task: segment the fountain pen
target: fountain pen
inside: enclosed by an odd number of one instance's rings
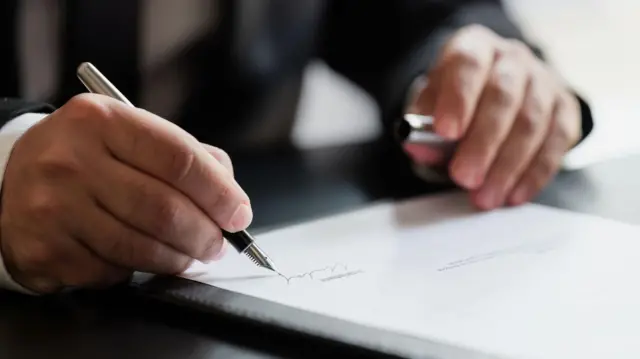
[[[91,92],[112,97],[130,106],[134,106],[95,66],[90,63],[86,62],[80,65],[77,70],[77,76],[90,93]],[[260,249],[250,234],[245,230],[234,233],[223,231],[223,235],[233,246],[239,253],[247,256],[258,266],[277,272],[275,265],[262,249]]]

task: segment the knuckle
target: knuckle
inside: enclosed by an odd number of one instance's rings
[[[471,71],[478,70],[482,67],[482,63],[477,54],[468,46],[463,44],[461,45],[457,45],[452,55],[452,61],[457,64]]]
[[[83,119],[83,122],[107,118],[110,114],[108,107],[100,103],[93,94],[84,94],[80,94],[73,97],[64,105],[65,109],[76,115],[71,118]]]
[[[216,204],[221,205],[225,205],[231,203],[236,203],[240,204],[242,202],[248,202],[248,197],[241,195],[240,191],[234,185],[231,181],[224,181],[219,187],[218,195],[217,197]]]
[[[516,174],[514,171],[521,165],[522,159],[522,155],[520,151],[508,149],[504,149],[498,154],[495,162],[491,171],[494,171],[505,176],[515,176]]]
[[[521,56],[528,56],[532,55],[532,52],[530,48],[525,44],[522,41],[514,39],[510,39],[508,40],[507,40],[509,51],[516,56],[520,57]]]
[[[151,210],[154,231],[154,235],[167,239],[175,236],[177,230],[176,229],[182,214],[182,206],[180,202],[169,196],[161,196],[156,199]]]
[[[215,156],[217,160],[231,171],[233,172],[233,167],[231,158],[227,152],[221,149],[217,148],[215,151]]]
[[[210,147],[210,149],[218,160],[222,162],[231,162],[231,158],[227,152],[220,148],[216,147]]]
[[[522,134],[529,135],[536,133],[541,126],[542,118],[542,112],[536,109],[530,109],[528,108],[522,111],[518,119],[518,129]]]
[[[514,81],[514,76],[510,72],[504,71],[495,71],[487,84],[487,90],[492,98],[498,105],[509,106],[515,102],[515,95],[512,89]]]
[[[35,190],[33,191],[29,199],[27,207],[30,215],[36,222],[48,222],[67,212],[65,203],[61,199],[55,192],[46,188],[47,189]]]
[[[140,218],[140,214],[144,214],[141,224],[147,233],[157,238],[169,239],[177,233],[178,220],[182,214],[182,205],[180,199],[155,187],[153,182],[143,181],[131,183],[132,189],[129,201],[130,205],[128,209],[128,217],[136,218]]]
[[[548,114],[547,113],[546,106],[542,103],[544,102],[540,94],[533,93],[528,97],[523,109],[523,115],[529,118],[534,119],[541,119]]]
[[[206,145],[207,150],[211,156],[213,156],[216,160],[219,163],[227,170],[232,178],[234,175],[234,170],[231,158],[227,152],[217,147]]]
[[[224,206],[225,203],[229,202],[231,196],[232,190],[231,186],[229,184],[223,183],[218,187],[217,195],[214,202],[214,207],[220,206]]]
[[[188,178],[194,167],[196,159],[194,152],[188,146],[176,146],[171,152],[170,158],[168,162],[167,173],[167,178],[169,178],[171,183],[180,183],[184,181]]]
[[[58,151],[53,149],[47,153],[43,154],[36,159],[36,166],[38,174],[43,178],[52,179],[68,178],[77,176],[82,172],[82,167],[78,160],[75,156],[66,154],[65,151]]]
[[[131,154],[144,153],[145,150],[148,150],[148,142],[144,140],[146,140],[145,136],[148,136],[148,134],[141,131],[120,131],[121,136],[120,140],[123,145],[122,147],[125,149],[124,153]],[[114,123],[115,126],[115,120]]]
[[[221,152],[219,161],[222,163],[223,163],[231,169],[232,169],[232,161],[230,157],[226,152],[222,151]]]

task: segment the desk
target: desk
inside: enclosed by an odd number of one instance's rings
[[[211,323],[206,335],[198,328],[180,323],[179,318],[167,318],[153,308],[135,306],[118,294],[118,289],[98,294],[88,293],[45,300],[6,293],[0,294],[0,358],[20,358],[125,358],[184,359],[207,358],[271,358],[297,354],[311,357],[310,352],[320,357],[330,357],[329,348],[297,348],[295,344],[251,333],[246,339],[241,337],[242,328],[229,323]],[[410,174],[399,153],[383,142],[302,153],[263,154],[261,158],[235,157],[236,175],[252,198],[255,214],[254,231],[262,230],[354,208],[380,198],[401,198],[424,192],[442,190],[437,187],[427,188]],[[606,162],[586,170],[560,174],[554,183],[540,197],[538,202],[640,224],[640,191],[636,188],[640,179],[640,156]]]

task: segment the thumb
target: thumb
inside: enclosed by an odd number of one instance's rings
[[[416,114],[426,116],[430,116],[434,113],[437,96],[437,84],[439,76],[437,72],[433,73],[429,78],[424,77],[416,80],[412,86],[411,93],[408,105],[406,109],[406,113],[411,114]]]

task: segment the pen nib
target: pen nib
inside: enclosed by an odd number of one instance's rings
[[[274,272],[279,273],[274,264],[272,260],[267,256],[265,252],[258,247],[254,242],[244,251],[244,254],[248,256],[255,264],[259,266],[270,270]]]

